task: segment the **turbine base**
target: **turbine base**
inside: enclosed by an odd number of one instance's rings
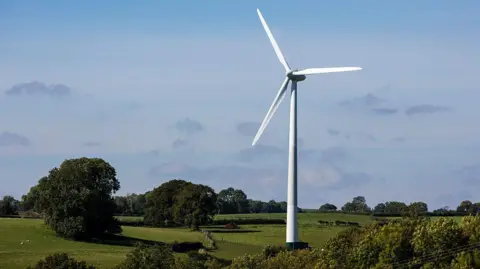
[[[309,246],[307,242],[286,242],[285,245],[288,250],[305,249],[309,248]]]

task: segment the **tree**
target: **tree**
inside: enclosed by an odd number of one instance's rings
[[[86,239],[99,236],[106,232],[120,232],[120,227],[112,214],[114,214],[115,205],[112,194],[119,190],[120,184],[117,178],[115,169],[107,162],[99,158],[84,158],[71,159],[66,160],[57,168],[52,169],[47,177],[40,180],[38,185],[38,191],[39,197],[37,203],[40,210],[45,214],[45,223],[60,235],[75,239]]]
[[[22,202],[21,202],[25,211],[33,210],[34,211],[38,213],[41,213],[41,209],[39,201],[40,201],[40,193],[43,188],[47,183],[48,179],[48,177],[42,177],[35,186],[31,187],[28,193],[27,194],[22,196]]]
[[[258,213],[262,212],[262,201],[254,200],[249,199],[248,201],[250,213]]]
[[[175,179],[167,182],[154,189],[146,195],[145,215],[144,219],[146,223],[156,226],[165,226],[174,223],[178,225],[183,225],[195,227],[201,224],[207,223],[213,216],[216,211],[217,194],[210,187],[203,185],[198,185],[182,180]]]
[[[17,212],[19,204],[19,203],[14,197],[7,195],[3,197],[3,198],[0,202],[0,215],[13,215],[18,214]]]
[[[428,207],[426,203],[422,202],[412,202],[408,207],[408,214],[411,216],[417,216],[426,214],[428,211]]]
[[[357,196],[352,199],[352,202],[348,202],[342,207],[342,211],[347,212],[351,212],[366,213],[371,211],[371,210],[366,203],[366,201],[365,197],[361,196]]]
[[[319,211],[324,212],[332,212],[337,210],[337,207],[335,205],[328,203],[323,204],[325,205],[320,206]]]
[[[189,182],[182,180],[175,179],[162,184],[158,187],[153,189],[147,196],[147,201],[145,207],[145,214],[144,218],[145,222],[151,225],[158,226],[163,226],[167,225],[171,222],[173,222],[173,214],[172,209],[177,195]]]
[[[217,200],[218,213],[222,214],[228,214],[245,213],[249,213],[249,202],[247,199],[247,195],[241,190],[230,187],[219,192]]]
[[[385,213],[386,206],[385,203],[380,203],[378,204],[374,207],[373,212],[379,214]]]
[[[156,245],[150,246],[142,244],[138,244],[129,254],[128,252],[126,259],[122,263],[118,265],[115,269],[167,269],[174,268],[175,263],[175,259],[173,254],[171,250],[164,246]]]
[[[453,210],[449,210],[451,209],[447,206],[437,209],[433,210],[433,213],[437,215],[445,215],[452,212],[456,212]]]
[[[133,194],[128,194],[125,196],[115,196],[114,198],[116,206],[115,214],[128,215],[142,215],[145,213],[144,210],[146,202],[146,195],[144,194],[139,194],[131,193]]]
[[[407,211],[407,206],[404,202],[394,201],[389,201],[385,203],[385,212],[383,213],[394,215],[399,215]]]
[[[473,204],[472,202],[468,200],[463,200],[457,208],[457,212],[460,212],[468,214],[473,214],[477,213],[480,209],[480,208],[477,204]]]
[[[173,207],[173,220],[177,223],[184,223],[187,227],[197,228],[201,225],[209,223],[212,219],[216,211],[216,204],[217,196],[213,189],[207,186],[194,184],[190,183],[179,192],[176,198],[176,202]]]

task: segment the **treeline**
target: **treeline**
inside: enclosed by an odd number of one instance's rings
[[[215,214],[230,214],[253,213],[285,213],[287,209],[287,203],[284,201],[278,202],[274,200],[271,200],[267,202],[256,200],[248,199],[243,190],[237,189],[230,187],[219,192],[217,196]],[[128,194],[125,196],[114,196],[116,206],[115,215],[133,216],[142,216],[145,214],[146,198],[150,192],[150,191],[143,194]]]
[[[460,203],[455,210],[450,209],[446,207],[429,211],[428,205],[424,202],[413,202],[407,205],[406,203],[397,201],[388,201],[383,203],[379,203],[372,208],[367,205],[366,200],[364,196],[357,196],[352,199],[352,201],[346,203],[339,209],[335,205],[328,203],[321,205],[318,211],[321,212],[340,212],[352,214],[363,214],[379,216],[389,216],[418,215],[441,216],[463,216],[472,214],[476,214],[480,212],[480,202],[474,203],[468,200],[465,200]]]

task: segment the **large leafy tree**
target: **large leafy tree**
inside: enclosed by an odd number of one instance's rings
[[[197,228],[201,225],[209,222],[213,217],[216,210],[216,204],[217,196],[213,189],[205,185],[189,184],[178,193],[176,198],[176,202],[173,208],[173,215],[175,223],[180,223],[183,221],[184,225],[187,226]]]
[[[337,207],[335,205],[328,203],[326,203],[321,206],[320,205],[319,211],[324,212],[333,212],[337,210]]]
[[[208,222],[217,210],[216,204],[217,196],[213,189],[207,186],[194,184],[183,180],[176,179],[167,182],[154,189],[147,195],[145,209],[145,222],[151,225],[158,226],[170,225],[168,223],[174,223],[177,225],[182,225],[194,227]]]
[[[218,209],[220,214],[249,213],[249,202],[247,199],[247,195],[241,190],[230,187],[219,192],[217,202]]]
[[[151,225],[158,226],[162,226],[166,225],[170,222],[173,222],[173,213],[172,209],[175,202],[177,194],[189,183],[183,180],[175,179],[162,184],[158,187],[154,188],[147,196],[145,208],[145,214],[144,218],[145,222]]]
[[[42,177],[35,186],[31,187],[28,193],[27,194],[22,196],[22,200],[21,202],[23,206],[23,209],[26,211],[32,210],[36,212],[41,213],[41,209],[39,201],[40,201],[40,195],[42,188],[46,185],[48,181],[48,177]]]
[[[357,196],[352,199],[352,202],[348,202],[342,207],[342,211],[347,212],[354,212],[363,213],[370,212],[371,210],[366,203],[366,200],[364,196]]]
[[[468,200],[463,200],[457,208],[457,212],[460,212],[468,214],[475,214],[479,212],[480,212],[480,204],[478,203],[472,203],[472,202]]]
[[[84,158],[71,159],[66,160],[57,168],[52,169],[47,177],[41,179],[35,190],[37,198],[33,199],[35,206],[44,214],[46,224],[62,236],[77,239],[85,239],[99,236],[106,232],[119,232],[120,228],[114,218],[115,205],[112,194],[119,190],[120,184],[117,178],[115,169],[107,162],[99,158]]]

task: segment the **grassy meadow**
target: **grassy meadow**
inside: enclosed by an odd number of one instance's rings
[[[0,218],[0,268],[24,268],[28,265],[32,265],[49,254],[63,251],[80,260],[84,260],[101,268],[110,268],[121,262],[132,247],[108,244],[77,242],[56,237],[54,233],[46,227],[41,219]],[[220,226],[209,226],[201,228],[211,231],[215,240],[217,241],[218,249],[210,253],[221,258],[231,259],[240,255],[258,253],[267,244],[283,245],[285,238],[285,225],[242,225],[240,230],[227,230]],[[314,247],[321,247],[324,242],[345,228],[334,226],[322,226],[317,224],[318,219],[332,221],[339,220],[357,222],[363,225],[372,221],[371,216],[333,213],[300,213],[299,218],[299,235],[301,240],[307,242]],[[147,240],[171,243],[175,241],[205,242],[203,233],[181,228],[156,228],[124,226],[122,236],[134,240]],[[287,215],[280,213],[270,214],[252,214],[218,215],[216,219],[245,219],[249,218],[258,219],[283,219]],[[141,217],[118,217],[119,219],[132,220]]]

